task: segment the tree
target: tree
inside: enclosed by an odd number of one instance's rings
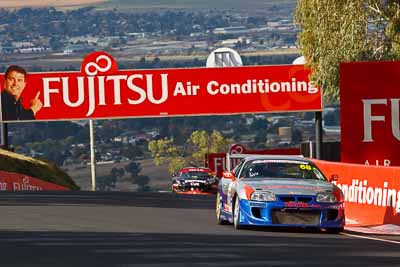
[[[125,165],[125,170],[131,174],[132,183],[138,185],[139,189],[139,191],[150,191],[150,187],[148,185],[149,180],[150,180],[148,176],[143,175],[139,175],[142,169],[140,165],[142,164],[135,162],[131,162],[131,163],[126,166]],[[121,173],[121,169],[117,172]]]
[[[264,129],[260,129],[255,131],[256,134],[254,139],[254,143],[257,144],[258,144],[257,147],[259,149],[265,148],[265,145],[267,137],[267,130],[265,127]]]
[[[397,0],[344,0],[340,1],[334,0],[325,1],[313,0],[299,0],[295,12],[295,22],[302,28],[298,36],[298,44],[307,64],[312,70],[311,80],[322,88],[325,98],[329,102],[337,102],[339,94],[339,62],[382,60],[394,60],[400,58],[400,6]]]
[[[232,141],[232,140],[225,138],[222,134],[217,131],[214,131],[210,134],[205,131],[194,131],[186,142],[187,145],[180,147],[175,144],[173,139],[166,139],[154,140],[149,143],[149,150],[152,154],[156,165],[160,165],[165,162],[169,162],[168,169],[171,174],[176,172],[186,165],[193,165],[198,166],[204,163],[205,154],[210,153],[215,153],[227,150]]]
[[[141,164],[136,162],[133,162],[129,163],[126,167],[125,165],[125,170],[130,173],[131,173],[132,178],[133,177],[138,176],[138,175],[141,171],[141,166],[140,166]]]
[[[303,131],[297,128],[294,128],[292,132],[292,143],[297,144],[301,143],[303,139]]]
[[[104,191],[108,191],[115,188],[117,178],[116,177],[111,175],[112,176],[103,176],[97,177],[96,186],[97,190]]]
[[[57,51],[62,49],[64,46],[63,41],[62,43],[61,37],[57,36],[52,36],[51,38],[50,36],[49,44],[53,51]]]
[[[111,171],[111,175],[114,177],[119,178],[123,177],[125,173],[125,170],[123,168],[119,168],[113,167]]]
[[[101,176],[97,178],[96,187],[98,190],[103,191],[108,191],[114,189],[115,189],[116,183],[118,179],[124,176],[125,172],[123,168],[117,168],[115,167],[111,169],[110,175]]]
[[[192,149],[193,149],[192,153],[190,157],[192,162],[200,165],[203,164],[206,154],[211,153],[215,153],[224,152],[228,150],[229,146],[232,142],[232,140],[224,138],[224,137],[219,131],[214,131],[210,134],[203,130],[204,131],[194,131],[187,142],[192,145],[193,145]]]
[[[139,191],[150,191],[150,187],[148,185],[149,181],[149,177],[147,176],[141,175],[137,175],[139,176],[132,177],[133,181],[133,183],[138,185],[139,189]]]
[[[154,160],[155,164],[159,166],[165,162],[169,162],[168,169],[170,173],[174,173],[185,165],[185,160],[183,156],[183,151],[175,145],[173,139],[163,138],[165,139],[154,140],[149,142],[148,148],[151,153]]]
[[[121,150],[121,155],[126,157],[132,160],[134,160],[138,158],[139,157],[143,157],[143,152],[141,148],[137,145],[133,145],[129,144],[128,145],[123,147]]]
[[[147,64],[146,66],[147,61],[146,63],[146,59],[144,56],[142,57],[141,58],[137,63],[136,66],[138,68],[146,68]]]

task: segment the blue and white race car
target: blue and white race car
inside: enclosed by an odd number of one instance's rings
[[[248,226],[309,227],[323,229],[331,233],[337,233],[342,232],[345,224],[344,203],[344,196],[340,189],[328,180],[312,161],[300,156],[290,156],[262,155],[252,156],[248,155],[231,171],[224,172],[223,178],[219,181],[216,205],[217,223],[222,224],[233,223],[236,230]]]

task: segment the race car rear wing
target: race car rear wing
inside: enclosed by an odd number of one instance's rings
[[[231,171],[232,169],[232,160],[236,159],[240,161],[242,159],[250,157],[261,157],[265,158],[269,156],[272,158],[272,157],[276,159],[278,156],[278,158],[283,157],[281,158],[290,157],[295,157],[304,158],[304,156],[302,155],[281,155],[263,154],[233,154],[227,153],[226,156],[226,167],[227,171]]]

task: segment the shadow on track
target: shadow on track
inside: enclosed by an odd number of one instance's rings
[[[11,267],[18,266],[31,267],[35,266],[46,267],[60,266],[64,267],[94,266],[98,267],[131,266],[278,266],[393,266],[400,262],[399,246],[391,244],[378,244],[373,241],[345,238],[332,239],[327,237],[312,238],[308,237],[275,237],[188,234],[127,233],[64,232],[25,232],[3,231],[0,235],[1,266]]]

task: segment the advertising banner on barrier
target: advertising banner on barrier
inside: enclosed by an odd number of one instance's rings
[[[400,158],[398,155],[400,148],[400,125],[399,108],[400,96],[399,92],[400,78],[400,61],[393,62],[374,62],[342,63],[340,66],[340,97],[341,119],[341,159],[343,162],[385,166],[400,165]]]
[[[39,179],[22,174],[0,171],[0,191],[58,191],[66,191],[70,189],[55,184],[43,181]]]
[[[102,52],[95,52],[84,58],[80,72],[26,73],[24,69],[18,66],[12,66],[0,79],[2,87],[2,121],[39,120],[60,120],[106,118],[150,117],[197,115],[213,115],[247,113],[305,111],[322,110],[321,90],[308,81],[310,71],[301,65],[264,66],[244,67],[131,70],[118,70],[117,62],[109,54]]]
[[[368,226],[386,224],[400,224],[400,167],[367,166],[360,164],[350,164],[333,162],[317,160],[313,160],[328,178],[333,174],[339,176],[338,181],[334,182],[337,186],[341,188],[344,194],[345,201],[346,225]]]

